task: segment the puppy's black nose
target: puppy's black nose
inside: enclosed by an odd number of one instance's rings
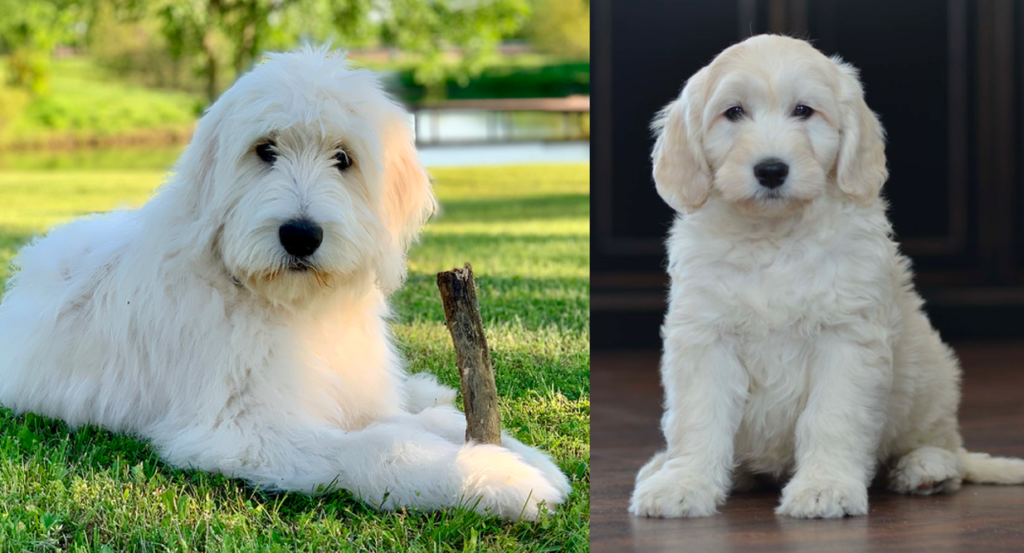
[[[289,254],[298,257],[307,257],[316,251],[323,241],[323,231],[321,227],[308,220],[294,220],[283,223],[279,229],[279,236],[281,244]]]
[[[755,166],[753,171],[760,184],[765,187],[773,189],[782,185],[788,175],[789,168],[787,164],[778,159],[773,158],[762,161]]]

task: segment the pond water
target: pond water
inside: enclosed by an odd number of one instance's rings
[[[422,145],[431,144],[528,141],[580,141],[589,139],[590,125],[589,113],[525,112],[514,112],[471,110],[439,110],[420,110],[414,118],[418,141]]]

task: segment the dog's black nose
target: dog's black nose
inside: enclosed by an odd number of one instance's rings
[[[784,183],[789,171],[788,165],[780,160],[775,158],[762,161],[755,166],[753,171],[760,184],[765,187],[773,189],[779,187]]]
[[[293,220],[282,224],[279,229],[279,236],[281,244],[289,254],[298,257],[306,257],[314,253],[322,243],[323,237],[323,230],[319,225],[307,220]]]

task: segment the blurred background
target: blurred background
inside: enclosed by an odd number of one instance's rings
[[[589,135],[589,0],[199,0],[0,0],[0,147],[4,150],[51,150],[82,146],[171,145],[186,142],[196,118],[241,74],[260,61],[264,52],[292,49],[305,43],[328,44],[347,50],[355,64],[384,73],[388,89],[415,112],[422,145],[558,141],[549,151],[536,147],[511,148],[501,154],[485,148],[475,159],[543,157],[587,160],[585,141]],[[432,154],[430,161],[447,161]]]
[[[627,3],[598,0],[593,3],[595,83],[592,273],[594,348],[658,347],[666,286],[663,242],[673,214],[657,195],[650,174],[649,154],[653,141],[647,126],[657,110],[677,96],[685,80],[724,48],[754,34],[770,32],[808,38],[827,55],[838,54],[860,68],[869,106],[879,114],[888,134],[887,153],[891,176],[883,192],[891,204],[890,215],[903,251],[912,258],[931,319],[946,339],[1024,337],[1024,3],[1005,0],[770,0],[679,1],[637,0]]]

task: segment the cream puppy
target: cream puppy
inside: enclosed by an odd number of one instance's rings
[[[888,470],[889,487],[899,493],[924,494],[955,491],[962,482],[1024,483],[1024,461],[965,452],[957,424],[960,373],[956,358],[928,322],[911,281],[910,263],[897,249],[879,192],[887,177],[883,129],[864,101],[856,70],[837,58],[829,59],[803,41],[781,36],[757,36],[729,48],[689,79],[679,98],[668,105],[653,124],[658,138],[652,154],[657,191],[678,213],[667,243],[672,284],[663,331],[662,380],[666,395],[662,427],[668,446],[639,471],[629,511],[641,516],[684,517],[713,515],[732,489],[751,485],[753,474],[788,479],[777,514],[811,518],[867,514],[867,488],[880,466]]]

